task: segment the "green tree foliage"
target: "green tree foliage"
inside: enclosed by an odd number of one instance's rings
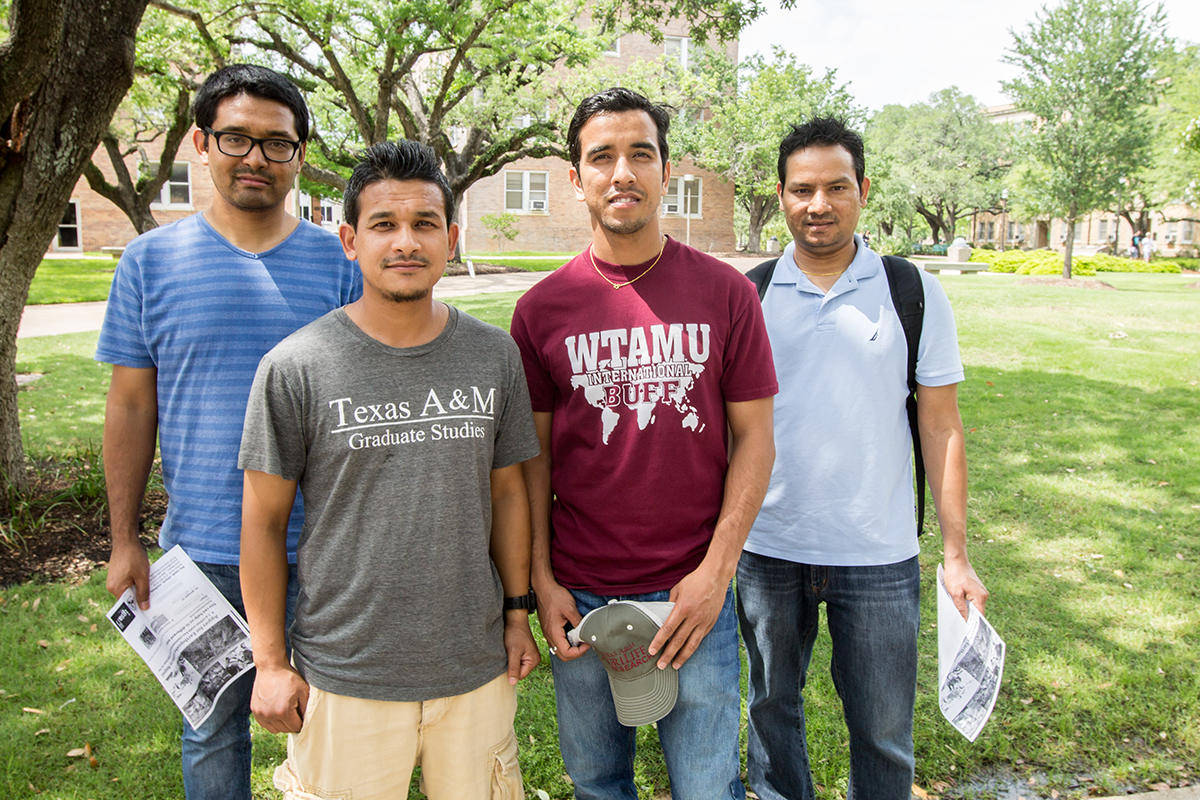
[[[886,214],[888,226],[906,219],[913,211],[927,222],[935,243],[953,240],[960,219],[981,210],[999,209],[1002,179],[1008,170],[1007,129],[986,121],[976,100],[953,87],[932,94],[928,102],[908,106],[888,105],[873,116],[866,130],[872,152],[879,154],[888,174],[872,177],[871,204],[879,203],[880,213]]]
[[[712,97],[709,116],[694,118],[681,126],[680,147],[700,166],[725,175],[735,183],[736,202],[748,213],[749,223],[748,250],[760,251],[762,231],[780,209],[777,194],[779,145],[791,125],[816,116],[838,116],[860,127],[866,115],[856,106],[846,84],[838,85],[833,69],[818,78],[807,65],[797,63],[795,57],[776,47],[770,60],[757,55],[746,58],[734,73],[722,74],[719,61],[705,66],[718,90]]]
[[[1155,191],[1155,199],[1163,205],[1188,204],[1194,207],[1200,204],[1200,97],[1200,45],[1190,44],[1166,50],[1158,64],[1158,73],[1166,83],[1164,95],[1150,114],[1154,129],[1153,162],[1148,175]]]
[[[1064,0],[1060,6],[1044,9],[1024,33],[1014,33],[1014,42],[1004,60],[1021,68],[1023,75],[1002,85],[1018,107],[1033,114],[1037,120],[1023,140],[1025,154],[1035,167],[1024,172],[1024,188],[1032,202],[1064,218],[1069,232],[1080,217],[1093,210],[1106,207],[1121,189],[1120,178],[1132,175],[1148,160],[1153,135],[1146,108],[1161,92],[1154,66],[1165,46],[1165,18],[1161,7],[1147,7],[1138,0]],[[1062,275],[1070,279],[1073,237],[1067,236]]]
[[[486,214],[481,216],[481,224],[491,232],[491,238],[498,243],[499,249],[503,251],[504,241],[514,241],[519,234],[519,219],[516,215],[509,212],[503,212],[496,214]]]
[[[303,176],[340,190],[360,148],[398,136],[426,143],[438,154],[457,199],[474,183],[522,157],[562,156],[562,118],[578,98],[560,95],[562,67],[579,70],[595,62],[619,32],[646,32],[661,39],[660,24],[671,17],[691,20],[695,38],[732,36],[764,9],[758,0],[722,0],[716,4],[692,0],[603,0],[587,4],[573,0],[282,0],[267,2],[225,2],[206,18],[212,32],[228,46],[292,75],[308,92],[316,123]],[[199,11],[199,0],[180,0],[177,11]]]

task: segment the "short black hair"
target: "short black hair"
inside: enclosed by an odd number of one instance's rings
[[[779,183],[786,186],[786,163],[791,154],[799,150],[814,146],[839,146],[848,151],[852,158],[857,182],[861,192],[865,174],[865,148],[861,135],[849,128],[845,120],[829,117],[817,117],[799,125],[793,125],[790,133],[782,140],[779,151],[778,167]]]
[[[289,108],[293,114],[296,131],[301,142],[307,142],[310,130],[309,113],[304,98],[294,83],[286,77],[268,68],[250,64],[234,64],[225,66],[209,75],[195,97],[193,104],[193,113],[196,127],[201,130],[212,125],[216,118],[218,106],[224,99],[244,94],[281,103]]]
[[[374,145],[364,151],[349,180],[343,194],[343,219],[356,229],[360,211],[359,198],[362,191],[372,184],[387,180],[403,181],[414,180],[435,184],[443,195],[447,225],[453,221],[455,206],[454,196],[448,181],[440,168],[438,158],[432,149],[426,145],[410,140],[400,140],[396,142],[382,142]]]
[[[587,122],[596,115],[629,111],[645,111],[655,123],[658,136],[658,145],[662,162],[665,168],[669,155],[667,140],[670,124],[670,110],[668,106],[653,103],[641,94],[623,87],[612,87],[584,99],[577,107],[568,130],[567,140],[571,162],[577,172],[580,166],[581,158],[580,132]]]

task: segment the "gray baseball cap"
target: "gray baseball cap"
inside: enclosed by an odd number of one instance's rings
[[[585,616],[578,627],[569,633],[572,640],[590,645],[600,658],[607,672],[618,720],[623,725],[633,727],[656,722],[673,710],[678,694],[678,672],[674,668],[658,669],[657,659],[648,653],[648,647],[675,605],[669,602],[612,601]]]

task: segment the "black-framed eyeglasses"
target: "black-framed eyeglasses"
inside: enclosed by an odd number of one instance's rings
[[[294,158],[301,145],[299,141],[275,138],[259,139],[242,133],[225,131],[216,131],[206,126],[203,131],[214,138],[220,152],[228,156],[238,158],[246,156],[256,144],[267,160],[276,163],[288,163]]]

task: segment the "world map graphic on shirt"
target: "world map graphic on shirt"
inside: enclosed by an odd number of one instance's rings
[[[587,402],[600,411],[602,440],[606,445],[624,415],[633,414],[639,431],[658,423],[659,410],[670,409],[683,428],[701,432],[706,424],[688,396],[705,367],[710,354],[710,325],[695,323],[672,323],[626,328],[615,328],[569,336],[564,341],[572,371],[571,386],[576,391],[582,389]]]

